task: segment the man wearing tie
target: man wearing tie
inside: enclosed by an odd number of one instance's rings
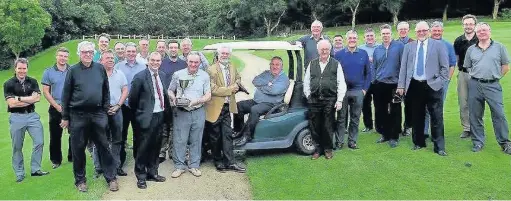
[[[409,99],[411,104],[413,113],[412,120],[412,135],[414,146],[412,150],[418,150],[426,147],[426,142],[424,132],[425,106],[430,114],[432,123],[431,130],[432,140],[434,144],[434,152],[441,156],[446,156],[444,137],[443,110],[443,93],[442,89],[444,84],[448,79],[449,65],[448,57],[446,47],[441,41],[429,39],[430,30],[427,22],[422,21],[417,24],[415,29],[417,37],[417,41],[410,42],[405,46],[402,58],[397,93],[401,95],[405,94],[407,99]]]
[[[170,106],[165,89],[167,85],[165,81],[167,79],[166,75],[163,71],[159,70],[162,56],[158,52],[154,52],[149,55],[148,68],[136,74],[133,79],[131,91],[129,97],[129,105],[135,116],[135,125],[139,132],[137,138],[137,154],[135,158],[135,173],[138,181],[137,184],[138,188],[143,189],[147,188],[146,181],[164,182],[166,178],[162,176],[158,175],[158,155],[160,150],[161,140],[160,132],[162,128],[164,117],[164,108]]]

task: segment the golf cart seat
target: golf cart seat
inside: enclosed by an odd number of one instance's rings
[[[284,98],[284,102],[277,105],[272,108],[264,115],[263,119],[267,119],[276,117],[281,116],[287,112],[294,88],[294,80],[290,80],[290,83],[288,88],[285,94]]]

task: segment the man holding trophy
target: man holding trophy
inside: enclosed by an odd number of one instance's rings
[[[203,105],[211,99],[210,78],[208,74],[203,70],[199,69],[200,62],[200,56],[196,53],[191,52],[187,58],[187,68],[175,72],[172,77],[172,80],[168,89],[168,93],[172,104],[176,107],[174,115],[173,129],[174,133],[173,146],[173,159],[176,170],[170,176],[177,179],[184,172],[187,165],[185,161],[187,144],[189,142],[189,161],[188,166],[190,173],[197,177],[202,176],[199,168],[201,156],[201,144],[204,127],[206,113]]]

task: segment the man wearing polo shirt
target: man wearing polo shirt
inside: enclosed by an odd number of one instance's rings
[[[50,105],[48,112],[49,112],[49,120],[50,142],[49,149],[50,147],[50,160],[51,160],[53,169],[57,168],[61,165],[62,161],[61,141],[63,130],[60,126],[60,124],[62,117],[62,105],[61,99],[65,78],[69,67],[68,62],[69,51],[65,48],[58,48],[56,55],[56,64],[52,67],[47,68],[44,72],[42,77],[43,93],[44,97],[46,98]],[[68,153],[67,157],[70,162],[72,159],[71,149],[70,147],[71,143],[69,143]]]
[[[31,176],[41,176],[49,174],[48,172],[41,171],[41,163],[44,144],[43,128],[40,120],[40,116],[35,112],[35,106],[34,104],[40,100],[40,92],[37,81],[33,78],[27,76],[28,66],[28,62],[25,58],[16,59],[14,66],[15,72],[15,76],[11,78],[4,83],[4,94],[8,107],[7,109],[10,114],[9,119],[11,139],[12,141],[12,166],[16,175],[16,182],[21,182],[25,179],[24,160],[22,150],[25,133],[27,130],[34,143],[33,144],[31,162]]]
[[[389,142],[389,146],[393,148],[397,147],[401,128],[401,103],[393,103],[393,97],[397,88],[399,73],[404,46],[403,42],[392,40],[392,34],[390,25],[386,24],[380,27],[380,30],[382,38],[382,45],[376,47],[373,54],[373,78],[372,84],[374,95],[375,117],[375,125],[381,125],[382,137],[376,142],[379,143]]]
[[[123,142],[122,139],[122,132],[123,124],[122,119],[123,117],[121,107],[124,103],[128,95],[128,84],[125,76],[123,72],[119,70],[114,68],[114,53],[109,50],[102,53],[101,64],[105,65],[104,66],[107,74],[109,83],[110,101],[110,107],[108,111],[108,123],[109,127],[107,131],[110,138],[111,150],[117,169],[117,176],[126,176],[127,174],[122,169],[120,158],[120,154]]]
[[[509,133],[508,123],[504,111],[502,87],[498,81],[509,72],[509,57],[506,48],[500,43],[491,39],[491,28],[489,24],[481,22],[476,25],[475,30],[479,41],[474,45],[470,46],[466,53],[464,67],[468,69],[469,74],[471,78],[468,83],[469,92],[468,97],[470,120],[470,124],[473,146],[472,151],[479,152],[483,148],[485,141],[485,137],[483,121],[485,102],[489,104],[494,131],[497,141],[505,153],[511,154],[511,145],[508,137]]]
[[[351,30],[346,33],[346,38],[348,42],[347,47],[334,55],[336,59],[341,64],[344,74],[347,87],[347,91],[342,102],[342,109],[338,112],[337,123],[338,128],[337,133],[340,143],[339,147],[342,148],[344,143],[345,130],[346,130],[345,122],[348,122],[348,114],[349,112],[348,148],[353,149],[358,149],[357,143],[359,122],[365,93],[369,87],[371,75],[370,64],[368,55],[366,51],[357,47],[357,43],[358,37],[356,31]]]
[[[137,47],[135,43],[129,42],[126,45],[126,60],[116,64],[114,68],[121,71],[125,76],[127,80],[128,86],[128,93],[130,92],[131,86],[132,81],[134,76],[141,71],[146,69],[146,65],[141,61],[137,58]],[[131,123],[133,134],[133,142],[135,142],[136,134],[136,128],[133,123],[134,121],[133,111],[131,109],[128,105],[129,103],[129,97],[121,107],[123,119],[122,138],[121,159],[121,168],[124,164],[126,159],[126,148],[128,132],[128,129]],[[133,156],[136,157],[136,147],[133,150]]]
[[[311,35],[306,35],[300,38],[297,42],[300,42],[296,44],[303,46],[304,52],[304,66],[308,66],[310,62],[311,61],[319,57],[319,54],[317,48],[317,43],[321,40],[329,40],[329,37],[325,35],[322,35],[322,32],[323,26],[321,22],[317,20],[315,20],[311,25]],[[333,51],[331,51],[331,56],[333,56]]]
[[[361,131],[366,132],[370,132],[373,128],[373,120],[372,116],[373,116],[372,110],[373,92],[370,85],[365,94],[362,108],[363,120],[365,128]],[[367,28],[364,33],[364,36],[365,44],[359,46],[358,48],[365,50],[367,53],[369,58],[369,62],[372,63],[373,61],[373,56],[374,50],[379,44],[376,43],[374,30],[371,28]],[[376,131],[381,133],[381,129],[380,129],[377,124],[376,129]]]
[[[168,84],[170,84],[173,73],[186,68],[186,62],[178,58],[179,44],[176,40],[171,40],[168,44],[168,57],[162,60],[161,68],[160,69],[167,74],[167,80],[164,81]],[[172,107],[165,107],[165,116],[164,123],[162,131],[162,143],[159,158],[160,163],[166,160],[167,152],[170,160],[172,157],[172,134],[173,118]]]
[[[463,130],[459,138],[467,138],[471,136],[471,133],[469,117],[468,96],[468,83],[470,79],[468,70],[464,67],[464,63],[466,54],[468,48],[478,42],[478,39],[474,30],[475,26],[477,22],[477,18],[473,15],[465,15],[462,19],[462,23],[464,30],[464,34],[456,38],[454,42],[454,48],[458,63],[458,69],[457,86],[458,100],[460,115],[460,119]]]
[[[108,34],[104,33],[103,33],[99,36],[98,43],[99,51],[95,51],[95,53],[93,59],[94,62],[99,62],[100,59],[102,55],[102,52],[107,51],[109,47],[110,37]]]

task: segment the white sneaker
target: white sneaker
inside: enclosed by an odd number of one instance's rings
[[[199,169],[195,168],[191,168],[190,167],[189,172],[193,174],[191,175],[197,176],[195,177],[200,177],[201,175],[201,171]]]
[[[182,175],[185,171],[186,170],[180,169],[176,169],[172,172],[171,177],[173,178],[177,178]]]

